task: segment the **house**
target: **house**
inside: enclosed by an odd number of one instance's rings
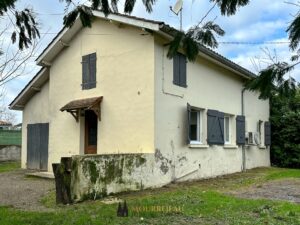
[[[0,130],[7,130],[11,129],[12,125],[12,123],[5,121],[0,120]]]
[[[63,28],[36,60],[41,69],[12,102],[9,108],[23,111],[22,148],[22,168],[52,171],[52,163],[59,163],[62,157],[85,157],[104,156],[116,159],[119,155],[134,154],[146,154],[156,158],[141,173],[158,170],[153,179],[147,183],[143,182],[143,188],[153,182],[157,186],[176,180],[198,179],[236,172],[256,167],[270,166],[270,147],[269,100],[259,100],[257,93],[245,91],[243,86],[246,81],[254,77],[254,74],[204,46],[200,46],[200,54],[194,63],[189,62],[181,51],[172,59],[167,58],[168,44],[176,31],[164,23],[120,14],[111,14],[106,18],[102,12],[94,11],[95,18],[92,28],[83,28],[78,19],[71,28]],[[143,174],[142,179],[146,179],[148,174]],[[91,165],[91,171],[95,170],[95,165]]]
[[[19,123],[13,126],[14,131],[15,130],[21,130],[22,128],[22,123]]]

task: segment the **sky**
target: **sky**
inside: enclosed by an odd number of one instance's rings
[[[226,34],[222,37],[218,37],[219,47],[215,51],[255,73],[257,73],[268,65],[268,53],[277,60],[282,61],[288,61],[291,55],[289,50],[286,29],[293,17],[297,12],[297,7],[282,0],[250,0],[250,4],[244,7],[240,8],[234,16],[226,17],[221,15],[218,6],[213,9],[206,19],[213,20],[225,30]],[[37,17],[40,24],[40,29],[41,37],[36,56],[41,52],[62,28],[65,5],[58,0],[19,0],[17,4],[17,8],[31,7],[37,13]],[[179,17],[173,14],[170,10],[170,6],[174,5],[177,0],[158,0],[154,6],[151,14],[147,13],[143,5],[141,0],[138,0],[132,15],[155,20],[162,21],[174,27],[179,29],[180,23]],[[201,20],[201,19],[212,6],[212,3],[208,0],[184,0],[183,11],[183,29],[186,30]],[[39,69],[36,65],[34,61],[36,57],[32,57],[27,63],[29,72],[6,84],[6,97],[5,101],[7,105],[12,101]],[[300,69],[295,69],[290,75],[300,82]],[[21,111],[14,111],[17,115],[16,123],[21,122],[22,116]],[[119,10],[122,14],[122,0],[121,0]],[[289,2],[297,2],[292,0]]]

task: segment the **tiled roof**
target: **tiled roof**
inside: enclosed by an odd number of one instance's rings
[[[11,126],[12,124],[12,123],[5,121],[1,121],[0,119],[0,125],[3,126]]]
[[[83,99],[75,100],[68,103],[59,110],[61,111],[65,111],[79,109],[84,109],[93,107],[96,104],[101,102],[103,98],[102,96],[98,97],[88,98]]]

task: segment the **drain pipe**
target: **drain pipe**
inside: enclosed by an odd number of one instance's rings
[[[246,152],[245,145],[246,144],[242,145],[242,171],[245,172],[246,172]],[[243,87],[241,94],[241,110],[242,116],[245,116],[244,107],[244,93],[246,89],[244,88]]]

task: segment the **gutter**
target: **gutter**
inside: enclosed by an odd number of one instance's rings
[[[199,43],[198,45],[199,49],[199,55],[231,71],[244,78],[249,79],[255,78],[257,75],[237,64],[223,56],[216,52],[211,49],[210,49]],[[163,23],[159,26],[159,30],[157,33],[161,35],[167,39],[168,40],[173,40],[175,35],[179,32],[179,31],[174,28],[170,27],[170,26]]]

